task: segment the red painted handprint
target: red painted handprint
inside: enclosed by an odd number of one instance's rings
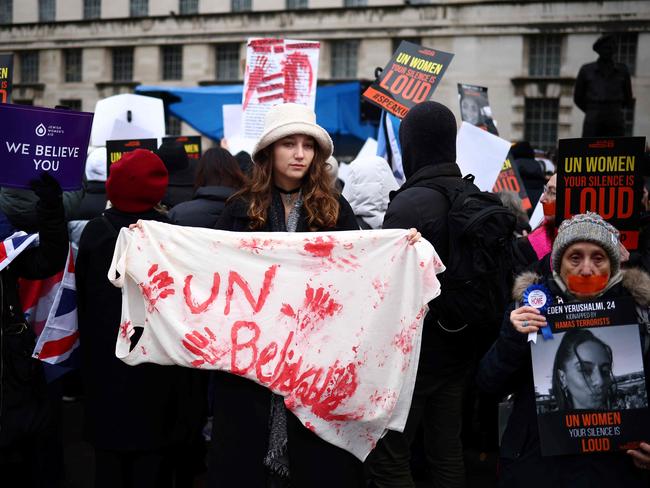
[[[185,334],[185,340],[182,341],[183,346],[194,355],[198,356],[198,359],[191,361],[192,366],[197,367],[207,362],[208,364],[213,365],[229,351],[219,349],[215,335],[208,327],[204,327],[205,335],[197,331]]]
[[[252,71],[249,73],[247,89],[242,106],[242,110],[246,110],[251,98],[264,80],[265,75],[269,65],[269,62],[266,56],[260,56]]]
[[[302,308],[295,312],[289,304],[282,304],[281,312],[288,317],[295,318],[301,331],[309,327],[313,327],[317,324],[325,320],[326,317],[331,317],[342,310],[342,305],[338,303],[321,287],[315,290],[308,284],[305,293],[305,298]]]
[[[165,271],[156,274],[159,265],[155,264],[150,267],[148,272],[148,276],[151,280],[149,284],[140,283],[139,286],[144,297],[148,303],[147,310],[151,314],[156,308],[156,304],[158,301],[175,294],[175,290],[172,286],[174,282],[173,278]]]

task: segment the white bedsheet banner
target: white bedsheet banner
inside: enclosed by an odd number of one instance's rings
[[[140,229],[120,231],[108,279],[122,290],[122,320],[116,346],[116,355],[130,365],[149,362],[228,371],[256,381],[285,398],[285,405],[310,429],[325,440],[364,460],[387,429],[403,431],[410,406],[419,355],[423,319],[428,309],[427,303],[441,293],[437,274],[445,269],[431,244],[424,240],[408,246],[406,230],[355,231],[330,233],[236,233],[143,221]],[[143,334],[133,348],[130,339],[136,327],[143,327]]]

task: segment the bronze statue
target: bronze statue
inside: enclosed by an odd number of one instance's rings
[[[623,108],[632,105],[632,91],[629,70],[625,64],[615,62],[613,56],[616,49],[616,38],[612,35],[604,35],[594,43],[593,50],[599,54],[598,61],[586,64],[581,67],[577,77],[574,92],[574,102],[585,114],[582,137],[619,136],[624,136],[624,125]]]

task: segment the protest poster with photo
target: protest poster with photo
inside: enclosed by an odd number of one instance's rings
[[[243,134],[244,138],[257,139],[262,134],[265,115],[272,106],[282,103],[296,103],[305,105],[314,110],[315,105],[320,43],[316,41],[275,39],[271,38],[248,39],[242,103],[243,117]]]
[[[177,142],[183,145],[189,159],[193,159],[196,160],[200,159],[202,153],[201,146],[201,136],[172,136],[168,137],[164,137],[162,140],[163,143],[168,142]]]
[[[0,119],[4,123],[0,132],[0,186],[29,189],[31,180],[36,178],[43,172],[47,172],[57,179],[63,190],[77,190],[81,188],[83,174],[93,117],[92,113],[9,104],[0,104]]]
[[[0,53],[0,103],[10,103],[12,87],[13,69],[13,54]]]
[[[619,138],[597,138],[563,139],[559,141],[557,165],[557,182],[556,225],[574,215],[590,211],[597,213],[619,230],[621,242],[627,249],[632,250],[638,248],[639,228],[643,182],[641,170],[645,147],[645,137],[623,137]]]
[[[112,164],[120,160],[123,154],[123,153],[132,151],[138,149],[147,149],[151,151],[155,151],[158,148],[157,139],[153,138],[149,138],[145,139],[108,140],[106,140],[107,164],[107,175],[110,174],[110,168]]]
[[[488,88],[476,85],[464,84],[458,83],[458,88],[461,118],[464,121],[481,128],[495,135],[499,134],[494,120],[488,98]]]
[[[524,185],[518,170],[516,166],[512,165],[512,158],[510,153],[504,162],[503,167],[492,190],[494,192],[511,191],[518,194],[522,202],[522,207],[526,212],[533,207],[528,196]]]
[[[425,100],[429,100],[455,54],[423,47],[403,40],[377,80],[362,94],[369,101],[390,113],[402,119],[413,106]]]
[[[599,300],[590,302],[558,303],[547,307],[546,318],[552,333],[552,339],[538,338],[531,346],[538,424],[542,452],[544,456],[614,451],[637,448],[640,441],[650,440],[650,418],[642,353],[642,342],[634,303],[630,296],[611,300]]]

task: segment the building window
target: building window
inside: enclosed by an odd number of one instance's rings
[[[286,0],[286,9],[288,10],[303,9],[307,9],[308,7],[308,0]]]
[[[21,83],[37,83],[39,79],[39,55],[38,51],[25,51],[20,54],[20,79]]]
[[[236,43],[216,44],[216,79],[220,81],[232,81],[240,79],[239,78],[240,45]]]
[[[178,80],[182,79],[182,68],[183,60],[182,45],[172,45],[170,46],[162,46],[161,50],[162,58],[162,80]]]
[[[234,12],[240,12],[251,11],[252,9],[251,3],[252,4],[251,0],[231,0],[231,10]]]
[[[78,82],[82,81],[82,49],[66,49],[64,52],[64,76],[65,82]]]
[[[120,47],[118,48],[113,48],[112,52],[113,66],[113,81],[132,81],[133,77],[133,47]]]
[[[545,150],[549,150],[555,148],[557,144],[558,114],[559,112],[559,99],[555,98],[527,98],[525,101],[525,133],[524,137],[533,147]]]
[[[101,0],[84,0],[83,7],[83,18],[87,20],[92,19],[96,19],[100,18],[101,14]]]
[[[617,51],[614,56],[615,60],[626,65],[627,65],[631,76],[634,76],[636,72],[636,64],[638,40],[638,33],[622,33],[617,35]]]
[[[561,52],[562,37],[557,35],[537,35],[529,38],[529,76],[559,76],[560,72]]]
[[[391,54],[395,52],[398,48],[401,42],[404,41],[410,42],[414,44],[421,45],[421,38],[419,37],[403,37],[399,38],[393,38],[392,41],[392,50]]]
[[[367,0],[344,0],[344,7],[363,7],[367,6]]]
[[[0,24],[11,24],[13,20],[13,0],[0,0]]]
[[[13,99],[12,102],[14,104],[23,105],[32,106],[34,105],[34,101],[31,99]]]
[[[59,103],[59,104],[68,108],[72,110],[79,111],[81,111],[82,107],[82,103],[81,99],[61,99]]]
[[[198,0],[179,0],[179,13],[182,15],[189,15],[198,13]]]
[[[359,42],[358,40],[345,40],[341,41],[332,41],[331,60],[331,77],[337,79],[356,78],[357,74],[357,58]]]
[[[54,22],[56,13],[55,7],[56,3],[55,0],[39,0],[38,4],[39,22]]]
[[[143,17],[148,15],[148,0],[130,0],[130,17]]]
[[[623,107],[624,125],[624,136],[630,137],[634,135],[634,126],[635,104],[635,100],[633,100],[630,107]]]

